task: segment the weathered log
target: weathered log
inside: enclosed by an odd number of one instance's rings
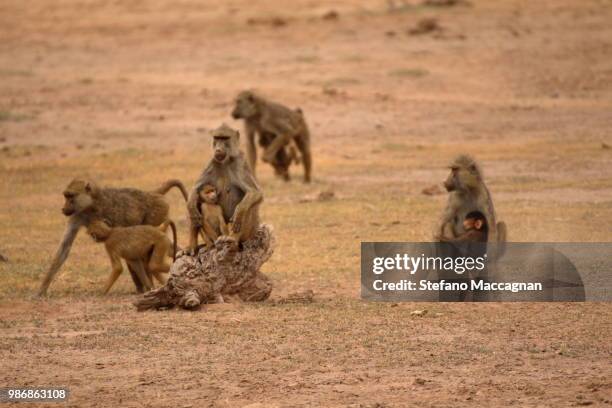
[[[224,295],[239,298],[243,301],[263,301],[269,297],[272,289],[272,284],[269,278],[260,272],[260,268],[272,255],[275,243],[272,228],[263,223],[259,228],[254,238],[242,243],[242,248],[237,251],[231,241],[225,240],[221,236],[212,248],[201,247],[195,256],[191,256],[184,252],[178,254],[175,262],[172,266],[169,278],[165,286],[151,291],[134,303],[139,311],[154,309],[168,308],[179,306],[188,309],[194,309],[202,304],[218,302]]]

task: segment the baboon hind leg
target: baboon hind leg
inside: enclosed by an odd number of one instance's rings
[[[129,269],[134,271],[138,280],[142,283],[141,284],[146,291],[153,289],[153,283],[149,275],[145,269],[143,260],[132,260],[128,261],[126,260]]]
[[[166,261],[168,250],[167,246],[161,245],[156,245],[153,249],[148,266],[150,272],[155,275],[157,273],[167,273],[170,269],[170,265]]]

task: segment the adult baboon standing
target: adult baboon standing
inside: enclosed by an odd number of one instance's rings
[[[68,219],[68,223],[60,245],[46,274],[41,285],[38,295],[41,296],[45,295],[53,279],[67,258],[74,241],[80,229],[88,226],[94,220],[105,221],[110,227],[121,226],[148,225],[157,226],[168,220],[169,206],[163,196],[173,187],[178,187],[186,200],[188,195],[183,184],[178,180],[170,180],[166,182],[159,188],[151,192],[146,192],[131,188],[102,188],[90,181],[75,179],[67,187],[63,193],[65,202],[62,212]],[[142,292],[142,284],[132,266],[128,264],[132,278],[139,292]]]

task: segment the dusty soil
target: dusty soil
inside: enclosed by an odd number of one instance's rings
[[[128,407],[344,406],[385,407],[426,406],[610,406],[612,399],[612,309],[609,304],[375,304],[359,300],[359,241],[428,241],[446,196],[420,193],[445,178],[445,165],[457,152],[469,152],[481,160],[500,220],[507,221],[512,241],[612,241],[612,3],[606,0],[500,1],[472,0],[448,7],[381,1],[279,1],[152,1],[108,2],[99,0],[33,1],[2,1],[0,15],[0,251],[10,262],[0,262],[0,386],[70,386],[73,395],[65,406]],[[224,121],[240,127],[228,116],[234,94],[251,87],[274,99],[304,109],[313,134],[314,184],[302,185],[300,168],[292,168],[295,181],[286,185],[260,164],[260,178],[266,197],[261,215],[276,228],[279,246],[264,270],[275,282],[274,299],[302,290],[314,290],[314,303],[213,305],[196,312],[135,313],[129,276],[122,276],[109,297],[99,295],[110,267],[101,247],[82,234],[52,289],[49,300],[31,299],[60,238],[65,221],[60,213],[62,188],[76,175],[91,177],[105,185],[153,188],[171,176],[192,184],[210,154],[206,130]],[[185,210],[178,193],[168,194],[183,244],[187,241]],[[414,35],[409,34],[424,19],[436,19],[437,29]],[[324,190],[336,193],[330,201],[311,200]],[[410,311],[427,308],[425,317],[411,316]]]

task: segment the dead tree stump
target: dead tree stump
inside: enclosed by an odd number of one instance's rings
[[[212,248],[202,247],[195,256],[191,256],[186,253],[179,253],[175,262],[172,266],[168,281],[163,287],[150,291],[137,301],[135,305],[139,311],[154,309],[168,308],[179,306],[188,309],[193,309],[205,303],[214,303],[224,295],[239,297],[243,301],[264,301],[269,297],[272,290],[272,284],[269,278],[260,272],[260,268],[272,255],[275,243],[272,228],[262,223],[253,239],[242,243],[242,249],[238,250],[233,249],[231,242],[225,241],[221,237]]]

